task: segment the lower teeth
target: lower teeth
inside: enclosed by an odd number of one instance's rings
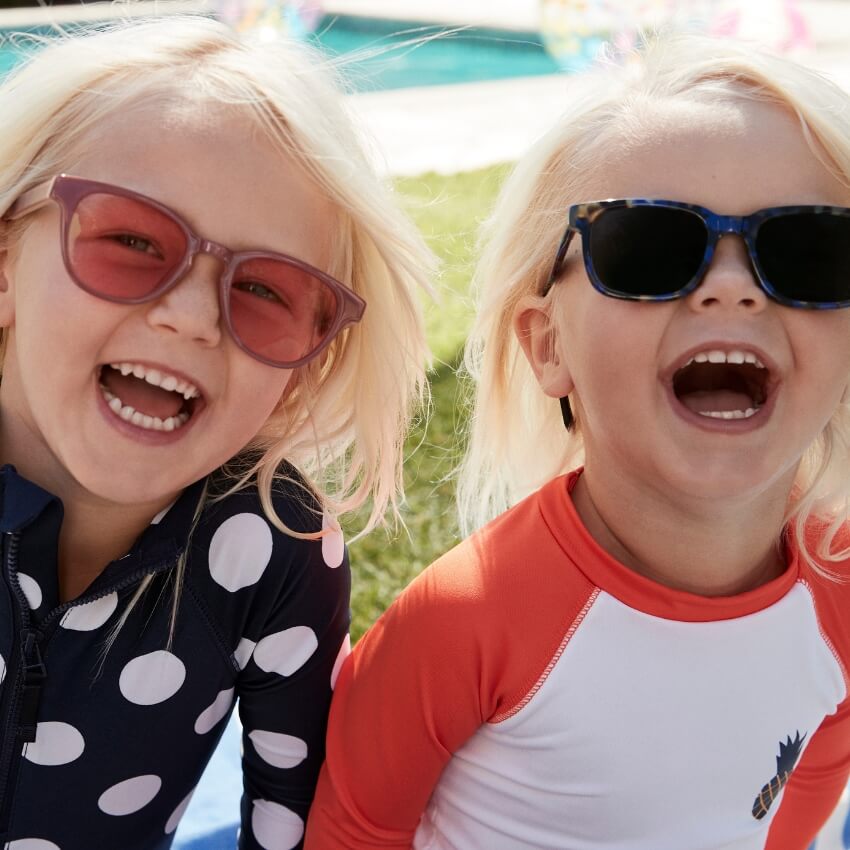
[[[189,420],[189,413],[181,412],[175,416],[169,417],[164,420],[141,413],[130,406],[122,404],[121,400],[102,385],[101,390],[111,410],[121,418],[143,429],[169,432],[179,429]]]
[[[699,415],[706,417],[726,420],[735,419],[744,419],[752,417],[758,410],[758,408],[749,408],[745,410],[721,411],[698,411]]]

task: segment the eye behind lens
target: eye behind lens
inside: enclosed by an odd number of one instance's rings
[[[786,299],[805,303],[824,304],[850,301],[850,215],[821,210],[811,210],[774,216],[765,220],[759,227],[754,240],[757,259],[761,273],[772,289]]]
[[[604,287],[613,293],[632,298],[664,297],[679,292],[691,282],[703,263],[707,245],[707,228],[700,216],[689,210],[663,206],[637,205],[608,208],[598,215],[591,224],[589,247],[593,270]]]
[[[271,258],[249,260],[238,268],[235,277],[250,277],[252,286],[246,287],[243,282],[231,288],[230,305],[230,320],[234,332],[248,350],[262,359],[277,364],[292,364],[310,356],[325,342],[339,310],[339,300],[335,290],[319,278],[302,268]],[[264,291],[274,294],[275,298],[257,297],[256,290],[261,282]]]

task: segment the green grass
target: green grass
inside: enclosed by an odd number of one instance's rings
[[[435,357],[435,369],[431,377],[432,411],[427,425],[414,428],[406,443],[405,481],[407,500],[403,513],[406,528],[392,534],[379,530],[350,545],[353,579],[352,602],[352,640],[358,639],[409,581],[437,557],[459,541],[454,504],[454,482],[449,477],[459,458],[465,421],[455,369],[473,315],[468,285],[474,265],[478,226],[488,214],[508,167],[497,167],[447,177],[433,174],[398,180],[395,187],[442,265],[438,284],[439,302],[425,304],[427,336]],[[345,525],[349,536],[359,525],[356,517]]]
[[[426,333],[438,366],[454,361],[465,340],[473,312],[469,291],[470,278],[475,265],[476,243],[479,226],[489,213],[508,168],[504,165],[477,171],[448,176],[430,174],[414,178],[404,178],[396,181],[396,189],[429,245],[441,262],[437,284],[437,301],[425,300]]]

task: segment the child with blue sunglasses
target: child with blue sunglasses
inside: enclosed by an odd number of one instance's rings
[[[469,443],[459,482],[460,516],[475,533],[419,576],[362,640],[342,668],[331,712],[327,759],[308,830],[307,848],[451,848],[595,850],[805,850],[838,802],[850,772],[850,392],[850,97],[812,70],[732,44],[681,35],[652,42],[624,65],[611,64],[565,86],[567,112],[519,164],[503,190],[478,273],[480,309],[466,357],[477,386]]]

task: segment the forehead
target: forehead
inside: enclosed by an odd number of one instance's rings
[[[262,132],[248,109],[188,100],[176,101],[143,102],[109,115],[84,139],[83,152],[64,168],[72,174],[121,186],[152,197],[184,216],[191,227],[206,237],[235,249],[262,248],[293,254],[316,265],[326,248],[325,234],[331,219],[330,203],[293,157],[271,142]]]
[[[711,103],[673,101],[648,103],[633,112],[603,143],[607,153],[588,183],[594,199],[642,197],[671,199],[700,204],[724,214],[745,214],[759,208],[787,204],[818,203],[850,205],[850,192],[820,161],[805,138],[797,116],[776,104],[743,100],[739,102]]]
[[[256,122],[246,108],[229,107],[175,92],[168,95],[153,95],[122,106],[103,116],[76,146],[78,157],[76,167],[98,167],[105,171],[115,172],[131,170],[139,163],[159,165],[159,170],[185,171],[188,176],[197,171],[187,162],[181,170],[175,162],[184,151],[193,149],[204,163],[208,160],[221,160],[235,148],[249,146],[268,157],[270,146],[257,132]]]

